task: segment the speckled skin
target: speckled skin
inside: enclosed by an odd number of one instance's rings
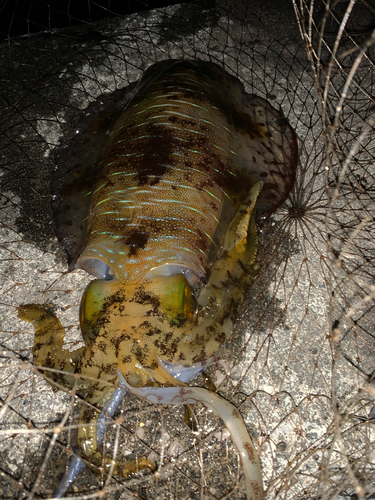
[[[53,369],[42,373],[55,385],[69,389],[76,383],[90,406],[83,408],[80,419],[79,442],[81,456],[96,467],[109,467],[111,460],[99,452],[95,427],[98,414],[93,407],[102,408],[111,396],[118,382],[119,372],[133,392],[150,386],[155,394],[162,388],[186,386],[163,368],[158,360],[185,365],[205,364],[231,336],[249,286],[258,269],[256,261],[257,241],[256,216],[267,216],[285,199],[294,181],[296,161],[296,138],[285,119],[264,100],[244,94],[242,85],[216,65],[197,61],[164,61],[148,70],[136,89],[134,98],[115,122],[95,164],[95,182],[90,180],[91,189],[77,193],[73,185],[63,187],[69,199],[78,198],[73,214],[70,201],[60,204],[56,218],[60,240],[67,233],[66,248],[70,243],[70,236],[60,220],[78,217],[80,203],[89,203],[89,214],[81,214],[76,225],[82,233],[83,248],[71,250],[69,259],[100,278],[91,282],[82,299],[80,321],[85,347],[72,353],[63,349],[64,332],[59,321],[46,305],[26,305],[19,308],[19,317],[36,325],[34,360],[39,367]],[[243,423],[236,442],[243,457],[250,456],[246,472],[249,498],[262,498],[263,490],[259,462]],[[116,461],[114,473],[125,477],[132,471],[134,464],[122,465]],[[256,462],[255,482],[250,479],[249,467]],[[78,177],[80,186],[90,169],[90,165]],[[141,468],[154,466],[143,458],[137,465]],[[192,289],[198,281],[202,285],[195,299]],[[227,425],[234,414],[222,411]],[[213,407],[223,405],[216,397]],[[196,402],[203,396],[196,391]]]

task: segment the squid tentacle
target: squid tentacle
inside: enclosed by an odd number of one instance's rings
[[[85,468],[85,464],[82,459],[77,456],[73,456],[70,461],[67,472],[66,472],[61,480],[59,485],[54,494],[54,498],[62,498],[67,490],[70,486],[77,478],[84,469]]]
[[[221,396],[204,388],[192,387],[185,388],[183,387],[146,387],[136,388],[127,383],[120,371],[119,378],[122,384],[131,392],[142,398],[156,404],[193,404],[199,402],[203,403],[207,407],[215,412],[223,421],[228,430],[239,453],[244,473],[248,500],[262,500],[264,497],[263,483],[260,462],[257,452],[250,438],[244,422],[236,407]]]
[[[96,472],[95,468],[104,469],[104,475],[108,474],[113,466],[113,474],[125,478],[140,470],[147,468],[154,472],[156,467],[154,463],[145,457],[140,457],[133,460],[127,460],[122,464],[119,459],[114,459],[110,456],[105,454],[100,451],[100,446],[97,434],[97,426],[98,418],[95,410],[88,408],[83,408],[80,415],[80,423],[87,424],[78,428],[78,441],[81,457],[94,466],[93,469]]]

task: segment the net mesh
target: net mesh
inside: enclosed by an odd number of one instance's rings
[[[84,403],[74,389],[69,393],[54,390],[32,366],[33,329],[17,318],[17,305],[32,303],[52,303],[66,331],[66,344],[71,351],[82,346],[78,322],[80,298],[89,278],[83,271],[67,272],[66,256],[54,237],[49,186],[56,147],[68,137],[86,106],[100,95],[135,82],[150,64],[167,58],[197,58],[216,62],[241,79],[247,91],[262,96],[282,111],[298,134],[300,153],[298,176],[290,197],[261,230],[259,256],[261,270],[252,287],[232,341],[227,344],[222,360],[208,370],[220,393],[239,408],[260,456],[267,498],[303,499],[368,498],[375,496],[375,447],[374,318],[375,112],[375,9],[370,1],[306,1],[302,0],[201,2],[175,5],[124,16],[115,15],[89,24],[86,14],[73,14],[78,24],[57,29],[50,19],[40,23],[41,33],[12,36],[11,27],[19,17],[30,21],[32,8],[57,8],[51,3],[32,0],[23,4],[23,10],[5,5],[11,16],[1,30],[6,37],[0,48],[0,162],[2,169],[0,180],[0,448],[3,459],[0,465],[0,498],[5,499],[51,498],[66,468],[67,458],[75,453],[79,409]],[[202,405],[193,406],[199,430],[193,432],[184,422],[182,406],[155,406],[128,394],[106,429],[104,444],[107,451],[123,459],[147,456],[158,465],[157,475],[145,471],[127,480],[113,477],[101,480],[86,468],[66,494],[73,498],[239,499],[245,496],[239,457],[222,422]],[[115,3],[107,3],[108,14],[119,14]],[[62,12],[69,17],[71,3]],[[205,386],[200,377],[192,383]]]

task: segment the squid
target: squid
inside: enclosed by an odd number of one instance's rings
[[[214,391],[187,384],[220,355],[220,350],[232,336],[246,296],[259,269],[257,260],[258,228],[286,199],[295,181],[298,155],[297,136],[282,113],[261,97],[246,93],[241,82],[214,63],[196,60],[166,60],[150,66],[138,83],[97,99],[84,113],[72,137],[59,149],[52,181],[52,202],[57,237],[68,253],[69,269],[80,268],[94,276],[83,294],[80,309],[80,323],[84,347],[73,352],[64,349],[64,329],[48,303],[19,306],[19,317],[35,325],[34,360],[39,370],[53,386],[70,390],[74,385],[90,405],[82,407],[78,434],[79,456],[94,469],[124,477],[141,468],[156,469],[148,458],[122,463],[102,452],[97,432],[99,412],[112,403],[119,386],[156,404],[192,404],[201,402],[220,416],[230,432],[241,459],[248,499],[257,500],[265,498],[259,457],[240,414],[234,406]]]

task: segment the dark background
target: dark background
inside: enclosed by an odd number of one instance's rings
[[[36,33],[42,31],[77,25],[119,15],[126,15],[138,12],[188,2],[183,0],[97,0],[93,2],[89,0],[13,0],[4,0],[0,5],[0,39],[22,35]]]

